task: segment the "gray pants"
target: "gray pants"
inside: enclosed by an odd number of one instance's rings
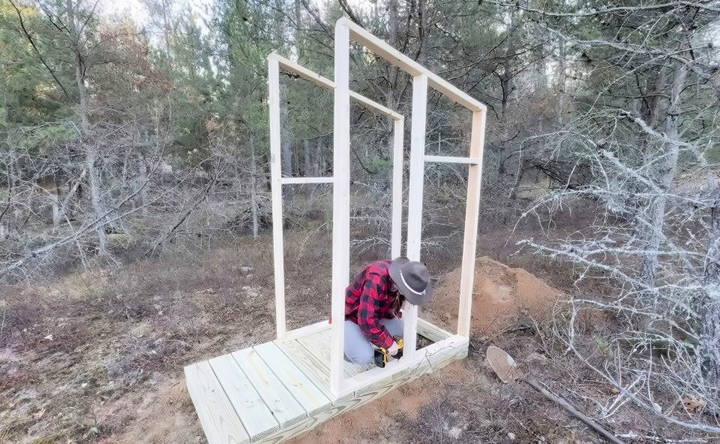
[[[344,328],[344,351],[346,359],[357,364],[367,364],[373,361],[374,349],[357,324],[351,321],[345,321]],[[402,319],[393,318],[395,319],[383,319],[379,322],[387,329],[391,336],[403,336],[403,323]]]

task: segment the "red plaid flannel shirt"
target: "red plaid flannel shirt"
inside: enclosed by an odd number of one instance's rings
[[[381,260],[369,264],[360,272],[356,275],[352,282],[346,289],[346,304],[345,311],[346,319],[356,323],[371,343],[379,347],[389,348],[393,343],[393,339],[385,327],[380,323],[381,319],[401,318],[400,309],[405,298],[397,292],[391,292],[393,284],[389,271],[391,260]]]

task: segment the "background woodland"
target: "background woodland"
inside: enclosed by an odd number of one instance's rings
[[[272,50],[332,79],[333,21],[344,15],[488,105],[480,229],[518,250],[559,266],[570,279],[570,299],[549,328],[562,354],[572,356],[622,395],[596,409],[597,417],[609,418],[626,402],[692,433],[720,434],[720,31],[719,0],[579,1],[329,0],[211,0],[197,4],[167,0],[142,0],[140,13],[130,15],[102,0],[0,0],[0,277],[6,290],[87,270],[119,271],[146,260],[182,255],[192,261],[239,237],[254,237],[270,243],[270,208],[266,57]],[[362,108],[352,106],[352,258],[355,263],[389,255],[391,122]],[[291,76],[281,76],[283,175],[332,175],[332,94]],[[439,271],[457,266],[465,199],[465,168],[441,165],[427,168],[423,256]],[[332,221],[330,189],[325,185],[304,185],[285,192],[286,230],[302,248],[328,248]],[[351,89],[409,116],[412,78],[356,47],[351,50]],[[437,94],[429,94],[426,152],[454,156],[468,152],[470,116]],[[587,338],[576,332],[580,312],[591,307],[612,317],[614,328],[601,337]],[[0,346],[16,333],[11,323],[22,318],[0,294]],[[662,409],[667,399],[685,407]],[[289,251],[286,262],[300,257]]]

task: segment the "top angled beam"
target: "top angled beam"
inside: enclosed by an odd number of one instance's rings
[[[430,87],[440,92],[455,102],[474,112],[479,111],[486,112],[486,106],[466,93],[456,87],[446,80],[421,65],[409,57],[394,48],[384,41],[376,37],[358,25],[343,17],[336,22],[336,26],[347,26],[350,32],[350,39],[370,49],[377,55],[415,77],[419,75],[423,75],[427,76]]]
[[[277,61],[280,67],[285,71],[294,74],[323,88],[332,89],[336,88],[334,82],[275,53],[271,53],[268,57],[269,60],[273,59]],[[350,91],[350,97],[366,106],[390,117],[395,120],[403,120],[402,115],[380,104],[353,91]]]

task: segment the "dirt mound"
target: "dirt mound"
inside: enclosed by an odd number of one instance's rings
[[[472,309],[472,331],[485,334],[499,332],[525,322],[531,317],[537,321],[545,320],[557,301],[566,297],[562,292],[550,286],[545,282],[523,269],[510,267],[486,257],[480,257],[476,262]],[[434,301],[428,310],[431,318],[455,328],[457,324],[459,286],[461,270],[459,268],[442,277],[436,286]]]

